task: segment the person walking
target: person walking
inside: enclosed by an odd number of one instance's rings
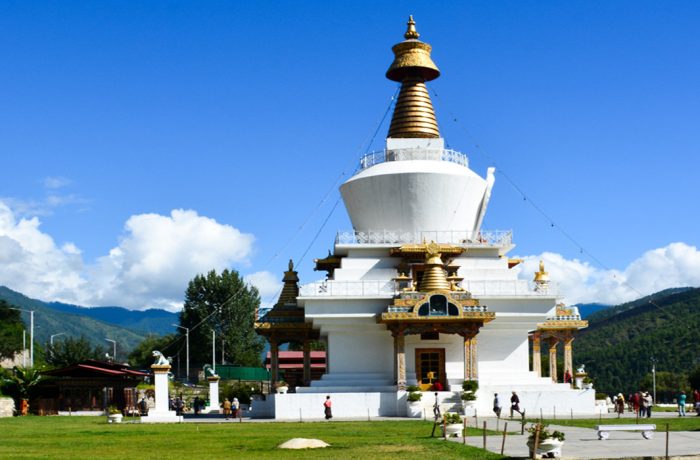
[[[619,414],[623,414],[624,412],[625,401],[622,393],[618,393],[618,394],[615,401],[616,411]]]
[[[225,399],[222,406],[226,420],[228,420],[231,412],[231,403],[228,398],[225,398]]]
[[[240,403],[237,397],[233,397],[232,408],[232,414],[234,419],[239,417]]]
[[[330,395],[327,395],[325,400],[323,404],[324,408],[324,412],[325,418],[326,420],[330,420],[332,417],[332,412],[331,408],[332,404]]]
[[[502,406],[498,393],[494,393],[493,410],[495,414],[496,414],[499,419],[501,414],[502,408]]]
[[[700,391],[696,388],[693,393],[693,398],[694,408],[696,412],[696,416],[700,416]]]
[[[679,417],[686,416],[686,412],[685,408],[686,404],[686,400],[687,398],[685,392],[681,390],[681,391],[678,397],[678,405]]]
[[[647,391],[648,392],[644,392],[642,399],[643,403],[643,408],[645,409],[647,418],[650,418],[652,413],[653,399],[649,392]],[[644,416],[644,411],[642,411],[642,416]]]
[[[512,390],[512,395],[510,399],[511,404],[510,411],[510,417],[513,418],[513,411],[517,412],[524,418],[525,414],[525,410],[521,411],[519,405],[520,401],[518,396],[516,392]]]

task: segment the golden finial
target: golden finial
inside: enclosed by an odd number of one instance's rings
[[[534,282],[539,283],[545,283],[549,282],[550,279],[548,274],[545,270],[545,268],[543,260],[540,260],[539,265],[539,271],[535,272]]]
[[[411,14],[407,23],[407,30],[404,36],[407,39],[418,39],[420,35],[417,31],[415,26],[415,22]]]
[[[419,40],[414,21],[410,15],[407,30],[404,36],[406,40],[392,47],[395,57],[390,67],[385,74],[388,79],[401,83],[401,87],[394,111],[388,135],[389,138],[440,138],[440,133],[430,97],[425,82],[436,79],[441,73],[431,58],[431,46]]]
[[[292,271],[294,267],[293,260],[291,259],[289,260],[288,269],[290,271]]]

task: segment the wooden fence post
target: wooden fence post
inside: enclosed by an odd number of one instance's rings
[[[506,440],[507,430],[507,422],[505,422],[504,426],[502,442],[500,454],[503,455],[504,455],[504,448]]]

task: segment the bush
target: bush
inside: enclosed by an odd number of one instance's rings
[[[260,393],[259,385],[254,383],[239,382],[235,381],[236,382],[229,382],[224,385],[221,392],[222,394],[222,398],[227,398],[233,402],[233,398],[237,398],[241,404],[250,404],[251,398],[252,395]]]
[[[608,397],[608,395],[604,393],[596,392],[595,397],[596,400],[606,400]]]
[[[462,385],[463,390],[466,392],[470,391],[473,392],[477,391],[479,386],[477,380],[465,380]]]
[[[415,385],[410,385],[406,387],[406,391],[411,392],[417,392],[421,391],[421,388],[419,386]]]
[[[464,401],[474,401],[477,399],[475,394],[473,392],[469,391],[466,391],[461,394],[461,399]]]
[[[410,392],[407,397],[407,400],[410,402],[415,402],[420,401],[422,397],[422,393],[420,392]]]
[[[528,440],[534,442],[538,426],[540,428],[539,433],[539,441],[546,439],[553,438],[561,441],[565,441],[565,433],[556,430],[552,431],[547,430],[547,426],[542,424],[532,424],[527,430],[529,434]]]
[[[453,413],[447,412],[444,417],[446,425],[447,424],[457,424],[462,423],[462,419],[460,415],[456,413]]]

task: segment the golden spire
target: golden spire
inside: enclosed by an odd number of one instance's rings
[[[415,26],[415,22],[412,15],[410,15],[409,18],[407,25],[408,27],[406,32],[403,36],[407,39],[418,39],[420,35],[417,31]]]
[[[539,271],[535,272],[535,275],[534,280],[536,283],[549,282],[550,280],[548,273],[548,272],[545,271],[544,263],[541,259],[539,265]]]
[[[404,35],[406,40],[396,45],[392,49],[395,59],[386,73],[387,78],[394,81],[401,82],[401,87],[394,111],[388,135],[389,138],[440,138],[440,133],[430,97],[424,82],[436,79],[441,73],[430,57],[431,46],[418,40],[419,34],[416,29],[413,17],[409,16],[407,31]]]
[[[296,304],[296,299],[299,294],[298,280],[299,282],[298,273],[294,270],[293,261],[290,259],[288,267],[288,271],[285,272],[283,280],[284,284],[278,300],[275,306],[280,305]]]
[[[419,291],[426,292],[438,290],[450,290],[451,286],[446,277],[444,265],[439,252],[439,247],[436,243],[432,242],[426,245],[426,256],[425,267],[420,284]]]

